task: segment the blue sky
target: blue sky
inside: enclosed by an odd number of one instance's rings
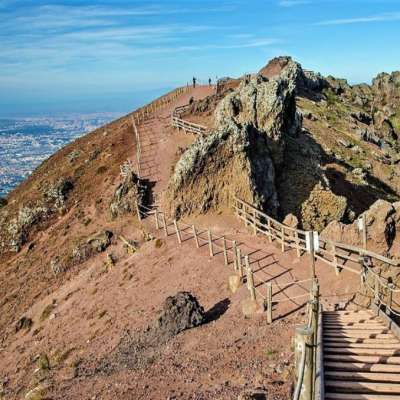
[[[172,87],[186,83],[194,75],[203,80],[209,77],[235,76],[258,70],[271,58],[278,55],[291,55],[306,68],[346,78],[351,82],[370,81],[379,71],[400,70],[400,0],[158,0],[153,1],[125,0],[80,1],[76,0],[0,0],[0,116],[47,114],[59,112],[129,111],[139,104]]]

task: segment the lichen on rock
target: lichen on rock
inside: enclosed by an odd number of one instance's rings
[[[26,243],[29,237],[29,233],[34,225],[44,220],[48,217],[51,212],[49,208],[37,205],[39,206],[29,207],[25,206],[20,209],[17,216],[11,220],[8,226],[8,232],[10,240],[9,242],[9,246],[11,250],[16,252],[20,251],[21,247]]]

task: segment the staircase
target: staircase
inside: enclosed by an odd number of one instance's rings
[[[393,335],[376,316],[366,310],[361,311],[328,311],[323,313],[323,343],[325,386],[325,400],[400,400],[400,340]]]

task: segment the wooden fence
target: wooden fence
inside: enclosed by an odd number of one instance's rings
[[[259,233],[266,236],[271,243],[274,239],[280,243],[282,252],[287,248],[295,248],[298,258],[305,252],[309,253],[311,257],[312,274],[315,276],[315,260],[317,259],[333,267],[337,274],[344,269],[357,274],[361,274],[360,261],[363,257],[367,257],[374,261],[381,262],[391,266],[399,266],[400,262],[383,256],[369,250],[319,237],[317,232],[304,231],[300,229],[289,227],[277,221],[252,205],[234,196],[233,205],[234,209],[237,216],[244,221],[245,225],[251,228],[255,234]],[[315,237],[317,237],[318,247],[315,246]],[[363,232],[366,232],[366,226],[364,222]]]
[[[179,129],[183,129],[185,133],[201,134],[205,134],[208,130],[208,128],[204,126],[194,123],[182,119],[182,115],[190,108],[190,104],[187,105],[176,107],[172,115],[172,126],[173,126]]]
[[[267,323],[273,323],[273,305],[280,303],[292,301],[302,298],[309,298],[311,287],[308,289],[301,288],[306,292],[299,295],[293,296],[287,296],[283,299],[277,299],[275,296],[294,285],[299,285],[308,282],[312,284],[313,280],[312,278],[299,281],[295,280],[286,283],[274,284],[271,282],[264,282],[253,270],[249,254],[246,253],[243,247],[239,245],[237,241],[229,238],[224,235],[220,236],[215,235],[210,228],[195,227],[195,225],[176,220],[171,220],[167,219],[164,212],[159,210],[156,205],[149,207],[137,203],[136,208],[139,221],[146,219],[150,220],[157,230],[162,230],[166,237],[175,235],[179,244],[181,244],[192,239],[196,247],[207,246],[210,257],[222,256],[224,261],[224,266],[233,266],[233,271],[239,282],[246,285],[250,298],[263,306],[267,317]],[[266,291],[261,291],[261,286],[265,284]]]
[[[155,111],[159,110],[172,103],[181,95],[189,90],[191,88],[185,87],[178,88],[157,99],[154,101],[137,110],[131,114],[131,121],[136,141],[136,171],[139,178],[141,177],[141,156],[142,154],[141,143],[138,126],[143,122],[147,120]]]
[[[324,385],[323,381],[322,348],[323,350],[322,339],[322,308],[320,300],[318,280],[315,280],[312,285],[310,300],[308,303],[306,324],[300,325],[296,327],[295,341],[295,379],[296,383],[293,395],[293,400],[323,400]]]

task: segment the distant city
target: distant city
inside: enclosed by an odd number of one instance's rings
[[[123,114],[120,113],[100,113],[96,114],[73,115],[54,117],[24,118],[16,119],[0,119],[0,197],[4,197],[14,188],[31,174],[34,169],[38,166],[46,159],[62,147],[79,137],[117,118]]]

